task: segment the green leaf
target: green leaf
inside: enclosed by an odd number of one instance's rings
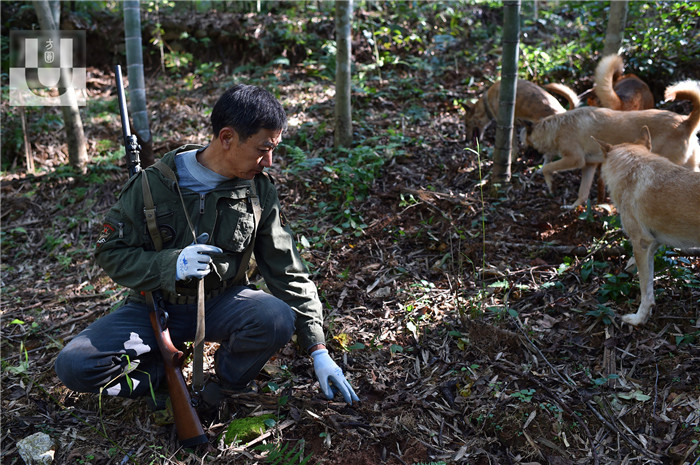
[[[395,353],[400,352],[401,354],[404,350],[402,346],[396,344],[392,344],[390,347],[390,351],[392,354]]]
[[[640,402],[644,402],[650,400],[651,396],[645,394],[638,390],[628,393],[624,393],[618,394],[618,397],[623,399],[630,400],[635,400]]]
[[[267,418],[269,419],[266,419],[262,422],[269,428],[275,427],[276,423],[275,419],[271,418]]]

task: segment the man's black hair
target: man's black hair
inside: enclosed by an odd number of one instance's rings
[[[213,134],[218,137],[220,131],[225,127],[231,127],[237,132],[242,142],[262,129],[285,130],[287,123],[287,117],[281,104],[270,92],[257,86],[241,84],[237,84],[227,90],[219,99],[212,110],[211,119]]]

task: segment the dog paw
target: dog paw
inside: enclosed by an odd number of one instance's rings
[[[646,318],[636,313],[631,313],[633,314],[626,314],[621,317],[622,321],[633,326],[638,326],[643,324],[646,322]]]

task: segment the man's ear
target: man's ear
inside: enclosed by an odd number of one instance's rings
[[[231,145],[235,143],[237,136],[237,134],[233,128],[229,127],[223,127],[219,133],[218,138],[221,144],[224,149],[228,149]]]

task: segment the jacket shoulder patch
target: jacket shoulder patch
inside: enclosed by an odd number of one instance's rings
[[[110,224],[105,223],[101,232],[97,239],[96,244],[98,248],[103,244],[108,241],[115,232],[116,231],[115,227]]]

